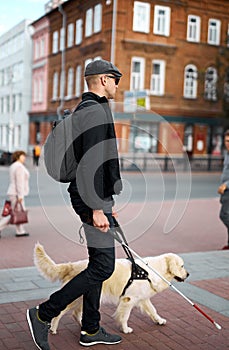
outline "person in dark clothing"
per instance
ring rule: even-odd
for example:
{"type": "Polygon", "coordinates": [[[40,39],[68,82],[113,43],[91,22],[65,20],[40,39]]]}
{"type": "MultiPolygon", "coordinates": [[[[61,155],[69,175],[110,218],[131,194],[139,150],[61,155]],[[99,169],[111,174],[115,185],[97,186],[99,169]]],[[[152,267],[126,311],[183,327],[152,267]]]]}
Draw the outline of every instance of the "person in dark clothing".
{"type": "Polygon", "coordinates": [[[227,238],[227,244],[221,249],[225,250],[229,250],[229,130],[225,130],[227,131],[224,134],[224,142],[226,150],[224,161],[223,171],[221,177],[221,184],[218,189],[218,193],[221,195],[220,199],[221,207],[220,214],[220,218],[224,224],[227,228],[228,237],[227,238]]]}
{"type": "Polygon", "coordinates": [[[77,136],[74,140],[74,151],[77,164],[76,179],[70,183],[68,190],[70,195],[72,205],[75,211],[79,215],[82,222],[87,242],[89,261],[87,268],[66,284],[63,288],[52,294],[48,300],[36,307],[27,310],[27,318],[34,341],[38,348],[44,350],[49,350],[48,337],[48,331],[51,320],[58,315],[69,304],[77,298],[83,295],[83,309],[80,344],[86,346],[98,344],[117,344],[122,340],[119,335],[107,333],[100,325],[100,296],[103,282],[110,277],[114,270],[115,256],[114,238],[107,231],[114,226],[114,219],[115,213],[113,209],[114,204],[113,195],[121,193],[122,188],[116,140],[113,118],[107,101],[114,98],[119,81],[122,75],[116,66],[106,60],[95,60],[88,64],[85,70],[85,77],[89,91],[82,95],[82,102],[76,107],[77,111],[82,109],[82,113],[77,112],[77,117],[73,119],[73,127],[77,136]]]}

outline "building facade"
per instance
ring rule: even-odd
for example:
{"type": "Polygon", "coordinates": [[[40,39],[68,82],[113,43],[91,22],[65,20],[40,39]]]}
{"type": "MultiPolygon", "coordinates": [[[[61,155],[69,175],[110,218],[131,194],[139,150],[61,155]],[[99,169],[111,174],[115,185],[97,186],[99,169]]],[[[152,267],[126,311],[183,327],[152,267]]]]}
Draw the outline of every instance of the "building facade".
{"type": "MultiPolygon", "coordinates": [[[[44,142],[52,121],[62,114],[65,108],[72,108],[80,101],[82,92],[86,90],[83,74],[85,66],[92,60],[100,58],[111,60],[123,73],[116,100],[112,105],[115,120],[120,152],[146,152],[180,154],[185,150],[191,155],[221,154],[223,129],[227,126],[229,69],[228,64],[228,36],[229,10],[224,0],[155,0],[145,1],[123,0],[89,0],[85,2],[78,0],[69,0],[44,15],[49,24],[48,68],[47,91],[44,97],[47,109],[38,111],[35,118],[34,110],[30,115],[30,122],[38,124],[46,123],[45,132],[41,132],[40,141],[44,142]]],[[[31,131],[35,126],[31,125],[31,131]]]]}
{"type": "Polygon", "coordinates": [[[29,20],[24,20],[5,34],[0,37],[0,148],[3,150],[12,152],[18,149],[22,149],[27,151],[28,147],[29,122],[28,111],[30,110],[31,96],[31,62],[32,44],[30,22],[29,20]]]}

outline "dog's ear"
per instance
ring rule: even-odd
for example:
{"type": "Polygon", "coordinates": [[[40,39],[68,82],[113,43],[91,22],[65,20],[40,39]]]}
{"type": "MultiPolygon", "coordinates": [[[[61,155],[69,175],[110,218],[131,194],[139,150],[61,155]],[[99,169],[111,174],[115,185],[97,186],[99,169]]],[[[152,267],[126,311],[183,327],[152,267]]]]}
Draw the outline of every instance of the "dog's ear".
{"type": "Polygon", "coordinates": [[[177,265],[179,265],[177,260],[173,254],[170,254],[167,256],[167,260],[168,272],[175,276],[180,275],[180,271],[179,270],[180,266],[177,265]]]}

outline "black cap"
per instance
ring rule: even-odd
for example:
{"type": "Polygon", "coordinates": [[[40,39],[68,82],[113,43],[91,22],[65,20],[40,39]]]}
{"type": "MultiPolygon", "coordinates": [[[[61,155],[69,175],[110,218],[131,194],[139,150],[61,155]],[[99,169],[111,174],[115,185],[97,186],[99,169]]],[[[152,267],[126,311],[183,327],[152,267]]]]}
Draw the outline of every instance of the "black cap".
{"type": "Polygon", "coordinates": [[[95,60],[89,63],[86,67],[84,76],[86,77],[87,76],[101,74],[112,74],[116,77],[120,78],[122,75],[122,74],[115,65],[114,65],[110,62],[100,59],[102,60],[95,60]]]}

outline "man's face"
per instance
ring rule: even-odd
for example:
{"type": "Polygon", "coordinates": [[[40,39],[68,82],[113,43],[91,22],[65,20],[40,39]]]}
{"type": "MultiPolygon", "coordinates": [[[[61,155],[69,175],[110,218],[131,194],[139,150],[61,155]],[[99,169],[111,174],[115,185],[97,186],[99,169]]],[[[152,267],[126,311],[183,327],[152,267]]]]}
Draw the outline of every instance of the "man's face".
{"type": "Polygon", "coordinates": [[[110,99],[114,99],[115,97],[116,92],[118,87],[118,84],[120,79],[115,77],[116,76],[110,75],[105,75],[106,79],[106,88],[107,98],[110,99]]]}
{"type": "Polygon", "coordinates": [[[229,152],[229,135],[227,136],[225,136],[224,140],[225,146],[228,152],[229,152]]]}

